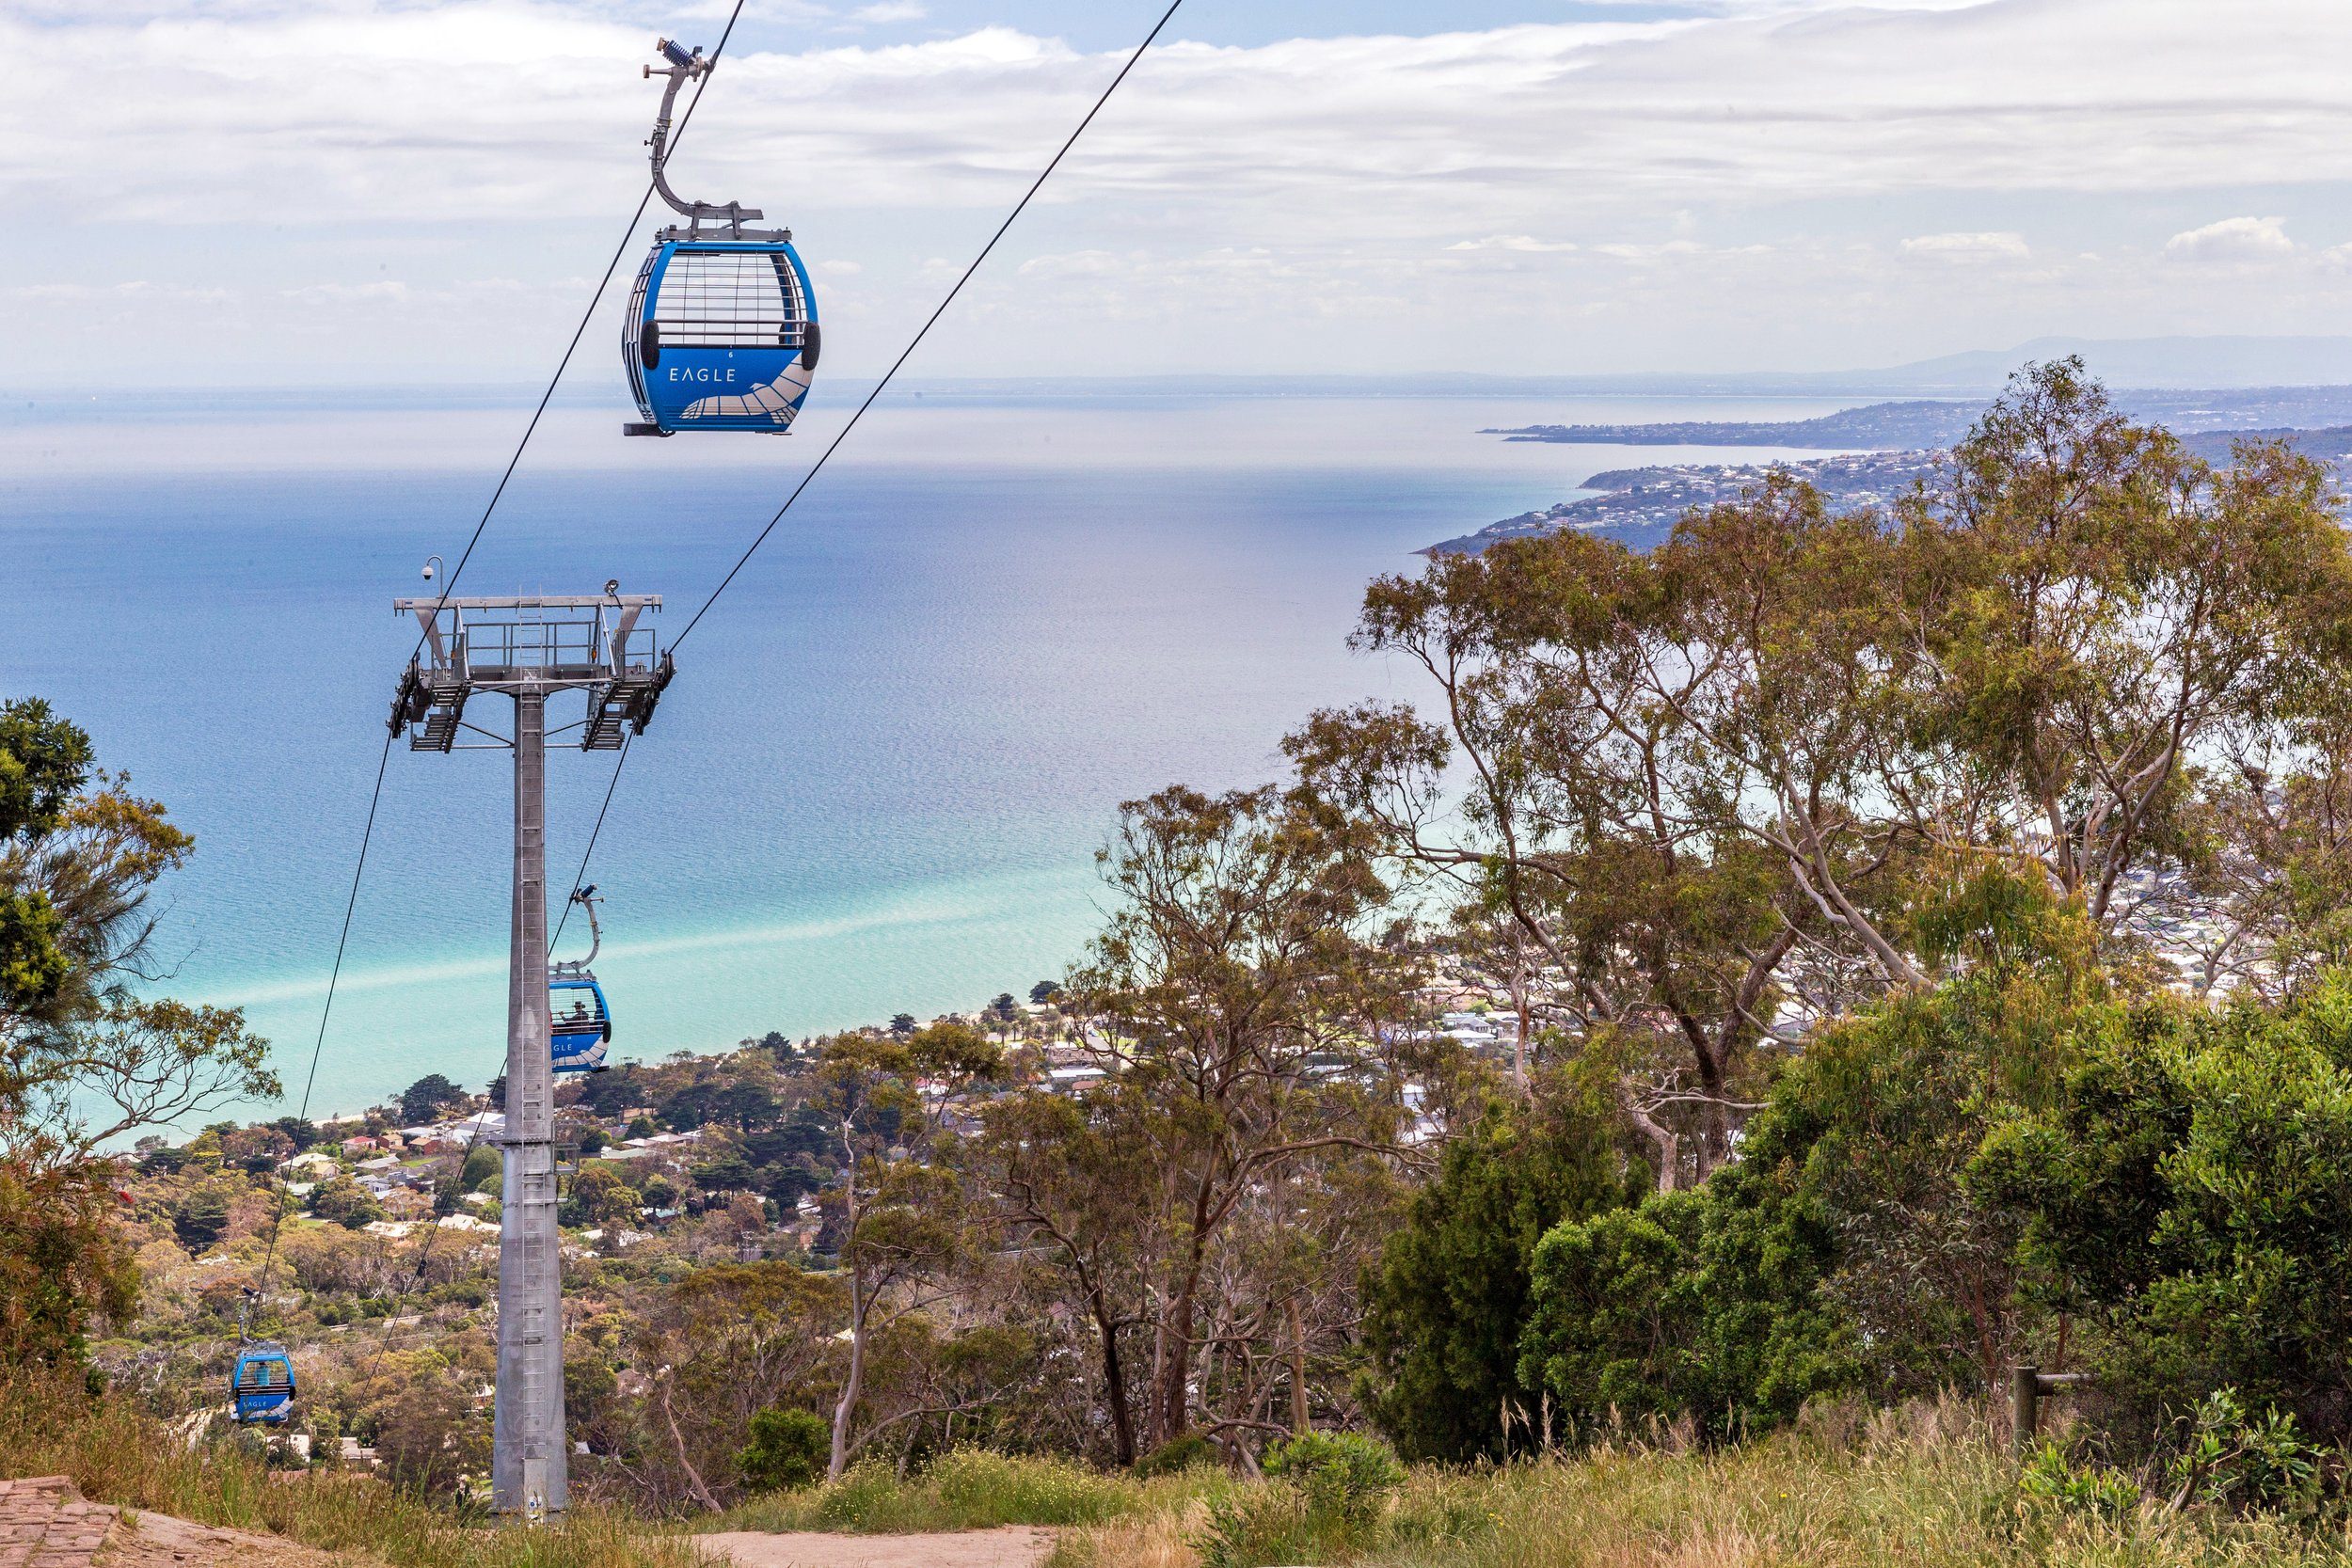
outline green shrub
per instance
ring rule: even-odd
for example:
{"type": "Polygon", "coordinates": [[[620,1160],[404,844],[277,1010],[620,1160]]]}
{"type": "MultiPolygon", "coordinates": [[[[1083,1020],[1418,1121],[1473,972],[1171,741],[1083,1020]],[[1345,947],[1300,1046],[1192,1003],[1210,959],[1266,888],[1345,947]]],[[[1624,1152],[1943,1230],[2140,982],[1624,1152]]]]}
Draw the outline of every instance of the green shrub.
{"type": "Polygon", "coordinates": [[[1210,1499],[1204,1525],[1189,1539],[1204,1568],[1269,1568],[1273,1565],[1327,1560],[1347,1549],[1344,1530],[1335,1520],[1311,1520],[1295,1488],[1263,1485],[1238,1488],[1210,1499]]]}
{"type": "Polygon", "coordinates": [[[1204,1527],[1192,1542],[1206,1568],[1262,1568],[1270,1564],[1331,1560],[1369,1548],[1378,1540],[1385,1502],[1406,1477],[1403,1466],[1387,1448],[1360,1435],[1309,1433],[1273,1447],[1263,1462],[1269,1484],[1235,1489],[1210,1499],[1204,1527]]]}
{"type": "Polygon", "coordinates": [[[2067,1076],[2088,1049],[2136,1016],[2110,999],[2066,946],[2070,911],[1997,878],[1996,886],[1922,941],[1970,947],[1980,968],[1933,989],[1904,992],[1825,1028],[1777,1072],[1764,1107],[1742,1129],[1739,1160],[1701,1186],[1553,1228],[1536,1247],[1521,1373],[1548,1387],[1572,1430],[1588,1434],[1622,1420],[1691,1425],[1710,1441],[1727,1441],[1791,1421],[1810,1398],[1853,1391],[1882,1404],[1948,1389],[1978,1394],[1998,1385],[2020,1329],[2019,1244],[2028,1219],[2010,1192],[1978,1180],[1982,1149],[2063,1100],[2067,1076]],[[1982,925],[2007,933],[2008,944],[1956,937],[1982,925]]]}
{"type": "Polygon", "coordinates": [[[828,1483],[818,1499],[817,1516],[825,1527],[839,1529],[884,1529],[900,1528],[904,1520],[900,1484],[893,1469],[882,1462],[867,1461],[851,1465],[841,1478],[828,1483]]]}
{"type": "Polygon", "coordinates": [[[1192,1468],[1220,1463],[1215,1445],[1205,1436],[1196,1432],[1187,1432],[1140,1458],[1133,1467],[1133,1474],[1139,1480],[1178,1474],[1192,1468]]]}
{"type": "Polygon", "coordinates": [[[1375,1517],[1382,1502],[1405,1479],[1405,1470],[1392,1452],[1372,1439],[1356,1434],[1310,1432],[1275,1446],[1266,1454],[1263,1466],[1268,1477],[1288,1481],[1298,1489],[1311,1512],[1327,1514],[1356,1526],[1375,1517]]]}
{"type": "Polygon", "coordinates": [[[2294,1413],[2266,1409],[2259,1416],[2250,1415],[2233,1387],[2210,1393],[2182,1423],[2185,1438],[2167,1468],[2178,1500],[2195,1499],[2254,1510],[2307,1511],[2317,1502],[2322,1450],[2298,1434],[2294,1413]]]}
{"type": "MultiPolygon", "coordinates": [[[[1986,1139],[1968,1175],[1985,1200],[2010,1206],[2023,1219],[2023,1295],[2046,1311],[2069,1313],[2102,1397],[2092,1414],[2114,1442],[2152,1449],[2185,1408],[2193,1428],[2213,1429],[2238,1407],[2249,1441],[2265,1441],[2242,1411],[2292,1413],[2296,1439],[2334,1445],[2352,1440],[2352,1405],[2342,1397],[2344,1343],[2352,1340],[2352,1298],[2341,1286],[2352,1274],[2352,972],[2332,971],[2286,1008],[2242,1004],[2219,1013],[2153,1005],[2116,1016],[2089,1037],[2055,1106],[2011,1118],[1986,1139]]],[[[2294,1485],[2264,1480],[2258,1492],[2294,1485]]]]}
{"type": "Polygon", "coordinates": [[[1726,1439],[1792,1420],[1807,1399],[1849,1383],[1851,1330],[1821,1288],[1834,1267],[1833,1237],[1818,1204],[1796,1189],[1786,1166],[1776,1164],[1722,1171],[1703,1189],[1654,1197],[1641,1206],[1561,1225],[1541,1241],[1533,1262],[1533,1309],[1522,1340],[1522,1377],[1550,1390],[1565,1436],[1590,1436],[1621,1423],[1693,1421],[1710,1438],[1726,1439]]]}
{"type": "Polygon", "coordinates": [[[818,1415],[804,1409],[771,1408],[755,1413],[749,1424],[749,1443],[739,1454],[739,1469],[744,1484],[755,1491],[796,1489],[812,1483],[823,1474],[829,1454],[831,1433],[829,1424],[818,1415]]]}
{"type": "Polygon", "coordinates": [[[2060,1445],[2045,1438],[2021,1470],[2019,1494],[2032,1502],[2118,1519],[2132,1513],[2140,1499],[2140,1488],[2128,1475],[2106,1465],[2074,1464],[2060,1445]]]}
{"type": "Polygon", "coordinates": [[[1519,1339],[1529,1310],[1531,1263],[1539,1242],[1552,1227],[1640,1201],[1650,1181],[1648,1170],[1619,1156],[1610,1118],[1579,1104],[1566,1085],[1546,1083],[1534,1105],[1498,1105],[1444,1146],[1437,1177],[1414,1195],[1407,1215],[1365,1275],[1367,1365],[1359,1392],[1383,1433],[1411,1458],[1458,1461],[1532,1451],[1543,1442],[1534,1415],[1542,1402],[1539,1386],[1521,1374],[1519,1339]]]}
{"type": "Polygon", "coordinates": [[[1060,1526],[1094,1524],[1120,1513],[1126,1504],[1125,1490],[1119,1481],[1059,1460],[1007,1455],[977,1449],[960,1449],[938,1459],[928,1477],[949,1513],[964,1528],[991,1528],[999,1524],[1060,1526]]]}

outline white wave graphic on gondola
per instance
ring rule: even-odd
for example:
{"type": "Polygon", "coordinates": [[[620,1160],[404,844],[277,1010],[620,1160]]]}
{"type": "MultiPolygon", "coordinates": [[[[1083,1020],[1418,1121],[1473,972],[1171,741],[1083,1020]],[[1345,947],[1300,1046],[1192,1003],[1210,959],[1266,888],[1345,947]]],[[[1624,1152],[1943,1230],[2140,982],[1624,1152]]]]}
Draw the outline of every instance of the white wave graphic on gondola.
{"type": "Polygon", "coordinates": [[[682,420],[736,417],[765,418],[782,428],[791,425],[811,385],[811,373],[802,358],[798,357],[772,382],[753,388],[745,393],[718,395],[699,399],[687,405],[677,417],[682,420]]]}

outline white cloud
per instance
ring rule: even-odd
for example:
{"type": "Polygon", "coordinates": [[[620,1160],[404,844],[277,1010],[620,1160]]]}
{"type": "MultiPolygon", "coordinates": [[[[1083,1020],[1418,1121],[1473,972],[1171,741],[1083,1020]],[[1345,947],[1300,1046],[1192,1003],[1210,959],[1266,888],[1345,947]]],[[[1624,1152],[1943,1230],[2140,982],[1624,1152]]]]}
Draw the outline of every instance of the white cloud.
{"type": "Polygon", "coordinates": [[[405,302],[412,293],[409,285],[403,281],[379,280],[366,283],[321,282],[284,291],[285,296],[314,304],[392,303],[405,302]]]}
{"type": "Polygon", "coordinates": [[[2225,219],[2171,236],[2162,249],[2168,259],[2198,262],[2240,262],[2268,261],[2291,255],[2298,248],[2293,239],[2285,233],[2283,218],[2243,216],[2225,219]]]}
{"type": "MultiPolygon", "coordinates": [[[[1698,203],[1846,198],[1918,189],[2155,190],[2234,183],[2264,168],[2303,181],[2352,177],[2352,145],[2339,134],[2327,62],[2352,50],[2352,8],[2296,0],[2014,0],[1946,10],[1822,9],[1701,21],[1531,24],[1423,38],[1301,39],[1248,49],[1169,42],[1146,62],[1059,179],[1053,198],[1183,198],[1241,223],[1300,227],[1358,229],[1372,201],[1405,233],[1533,235],[1561,209],[1627,214],[1698,203]]],[[[0,200],[68,213],[89,188],[108,190],[114,215],[163,221],[279,217],[291,198],[317,218],[604,214],[626,202],[653,95],[630,67],[645,54],[642,30],[599,12],[516,0],[467,0],[427,10],[382,0],[349,0],[326,9],[173,15],[140,25],[0,23],[0,46],[18,58],[69,53],[90,69],[21,80],[0,106],[0,200]]],[[[924,42],[736,55],[716,78],[678,166],[683,183],[768,202],[999,207],[1041,162],[1116,64],[1008,27],[924,42]]]]}
{"type": "Polygon", "coordinates": [[[2011,231],[1946,232],[1903,239],[1899,249],[1906,256],[1958,262],[1980,262],[2028,258],[2031,250],[2022,235],[2011,231]]]}
{"type": "Polygon", "coordinates": [[[1697,242],[1686,239],[1677,239],[1661,243],[1647,244],[1618,242],[1598,245],[1592,247],[1596,254],[1622,261],[1645,261],[1661,257],[1692,257],[1706,254],[1709,247],[1697,242]]]}
{"type": "MultiPolygon", "coordinates": [[[[1230,320],[1216,352],[1313,366],[1376,352],[1573,370],[1605,349],[1616,362],[1851,361],[1879,354],[1857,323],[1923,353],[2056,329],[2160,331],[2227,279],[2226,266],[2160,266],[2131,205],[2193,198],[2222,213],[2285,207],[2246,192],[2352,181],[2333,63],[2352,51],[2352,6],[2328,0],[1693,0],[1681,19],[1534,24],[1422,37],[1305,38],[1244,48],[1172,40],[1145,60],[981,277],[930,353],[1006,366],[1209,352],[1200,334],[1091,336],[1083,311],[1127,323],[1175,322],[1168,299],[1230,320]],[[2018,231],[2058,202],[2076,215],[2035,255],[2018,231]]],[[[552,279],[598,265],[643,188],[649,31],[695,0],[0,0],[0,51],[82,68],[19,77],[0,99],[0,268],[11,283],[108,282],[169,253],[190,289],[223,285],[267,302],[304,290],[303,312],[411,323],[342,346],[344,356],[439,354],[481,375],[535,372],[540,321],[559,350],[585,287],[552,279]],[[414,291],[401,310],[373,296],[383,259],[414,291]],[[519,281],[504,305],[464,281],[489,272],[519,281]]],[[[922,41],[761,52],[740,37],[687,134],[673,175],[687,195],[753,201],[793,227],[820,278],[856,277],[876,341],[844,331],[837,364],[888,357],[887,330],[920,320],[1120,62],[1006,25],[922,41]]],[[[2312,265],[2312,296],[2233,297],[2215,330],[2346,330],[2349,267],[2312,265]]],[[[2175,237],[2162,257],[2207,262],[2285,256],[2293,244],[2279,219],[2240,218],[2175,237]]],[[[80,364],[87,347],[29,310],[10,350],[32,367],[80,364]]],[[[274,317],[259,304],[236,350],[274,363],[274,317]]],[[[756,0],[843,22],[857,1],[756,0]]],[[[170,316],[154,305],[139,352],[170,353],[170,316]]],[[[183,349],[200,370],[218,345],[183,349]]]]}
{"type": "Polygon", "coordinates": [[[927,7],[909,0],[885,0],[882,3],[862,6],[851,13],[851,21],[879,24],[920,21],[929,15],[927,7]]]}
{"type": "Polygon", "coordinates": [[[0,290],[0,296],[34,304],[83,306],[105,304],[154,303],[220,305],[233,298],[232,291],[215,287],[196,287],[135,279],[103,285],[60,281],[16,284],[0,290]]]}
{"type": "Polygon", "coordinates": [[[1565,253],[1576,251],[1580,246],[1570,242],[1547,243],[1527,235],[1497,235],[1481,239],[1457,242],[1446,247],[1451,252],[1465,252],[1496,250],[1525,253],[1565,253]]]}

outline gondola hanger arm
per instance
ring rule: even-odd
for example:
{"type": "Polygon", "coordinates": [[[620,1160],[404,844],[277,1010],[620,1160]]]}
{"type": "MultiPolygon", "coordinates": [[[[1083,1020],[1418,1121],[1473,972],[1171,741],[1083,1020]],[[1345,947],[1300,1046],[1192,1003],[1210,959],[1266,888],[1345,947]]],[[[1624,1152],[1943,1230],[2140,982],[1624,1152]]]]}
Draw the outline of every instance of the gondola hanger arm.
{"type": "Polygon", "coordinates": [[[653,134],[648,137],[652,181],[656,191],[670,208],[690,219],[690,235],[699,235],[703,223],[724,224],[728,238],[789,238],[788,230],[769,234],[747,234],[742,227],[744,221],[763,218],[764,212],[734,202],[721,204],[689,201],[675,194],[667,181],[666,170],[674,103],[681,85],[704,77],[715,69],[716,60],[704,58],[698,46],[690,52],[665,38],[657,40],[657,49],[670,64],[659,70],[648,64],[642,68],[646,78],[661,73],[667,81],[653,134]]]}

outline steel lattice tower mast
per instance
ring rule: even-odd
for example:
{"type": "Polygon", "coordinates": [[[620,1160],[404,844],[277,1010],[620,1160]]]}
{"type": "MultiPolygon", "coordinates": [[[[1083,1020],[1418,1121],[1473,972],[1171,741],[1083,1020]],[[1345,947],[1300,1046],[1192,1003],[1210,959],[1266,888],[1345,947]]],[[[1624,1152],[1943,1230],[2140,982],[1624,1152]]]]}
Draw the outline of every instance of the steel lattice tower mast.
{"type": "Polygon", "coordinates": [[[492,1478],[495,1509],[532,1515],[567,1507],[567,1479],[547,922],[545,793],[548,699],[571,689],[585,692],[585,715],[553,734],[579,733],[581,751],[618,750],[627,733],[642,734],[673,673],[672,661],[639,618],[661,606],[658,595],[621,595],[612,582],[603,595],[398,600],[395,611],[414,613],[423,632],[419,653],[403,673],[389,722],[394,736],[406,732],[412,750],[511,749],[514,759],[514,843],[496,1394],[492,1478]],[[512,697],[516,718],[511,739],[480,728],[464,718],[469,699],[484,690],[512,697]]]}

